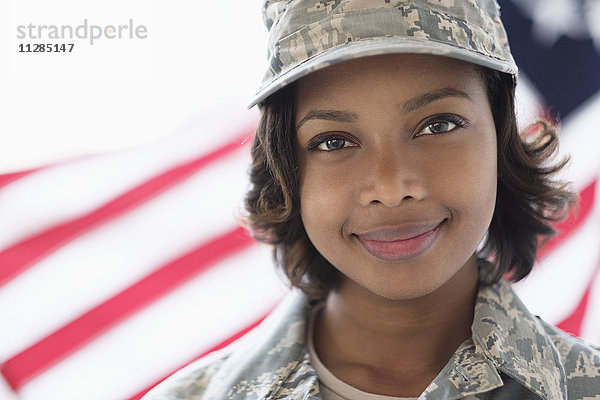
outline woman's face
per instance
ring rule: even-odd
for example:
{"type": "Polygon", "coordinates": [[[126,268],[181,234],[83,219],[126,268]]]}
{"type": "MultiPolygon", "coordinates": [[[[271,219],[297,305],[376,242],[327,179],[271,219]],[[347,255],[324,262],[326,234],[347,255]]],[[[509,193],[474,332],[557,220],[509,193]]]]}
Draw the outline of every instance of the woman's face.
{"type": "Polygon", "coordinates": [[[354,282],[364,289],[390,299],[416,298],[433,292],[451,279],[473,256],[492,219],[496,194],[496,134],[483,77],[471,64],[444,57],[425,55],[382,55],[344,62],[313,73],[298,81],[294,111],[297,134],[296,152],[299,165],[301,217],[309,238],[321,254],[344,275],[342,285],[354,282]]]}

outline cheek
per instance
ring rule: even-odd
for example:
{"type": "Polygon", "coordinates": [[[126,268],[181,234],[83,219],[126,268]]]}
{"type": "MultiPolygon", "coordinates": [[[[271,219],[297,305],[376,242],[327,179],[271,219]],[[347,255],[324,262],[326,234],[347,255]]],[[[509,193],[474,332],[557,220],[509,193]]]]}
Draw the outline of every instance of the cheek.
{"type": "Polygon", "coordinates": [[[473,229],[479,232],[486,232],[492,217],[495,205],[497,185],[497,155],[495,134],[480,135],[485,139],[478,142],[468,143],[459,149],[458,153],[448,152],[446,167],[439,170],[447,178],[437,181],[444,186],[443,191],[450,197],[449,206],[453,207],[464,221],[468,229],[473,229]]]}
{"type": "Polygon", "coordinates": [[[325,168],[321,166],[314,166],[309,163],[301,163],[300,174],[300,187],[301,217],[307,233],[312,240],[322,238],[333,239],[332,235],[342,235],[342,227],[345,222],[352,203],[352,190],[351,183],[353,179],[345,168],[325,168]]]}
{"type": "Polygon", "coordinates": [[[488,140],[475,147],[473,154],[470,160],[471,165],[465,167],[473,171],[471,185],[474,189],[473,201],[475,206],[489,218],[488,225],[491,220],[495,205],[497,186],[497,151],[495,131],[493,135],[489,135],[488,140]]]}

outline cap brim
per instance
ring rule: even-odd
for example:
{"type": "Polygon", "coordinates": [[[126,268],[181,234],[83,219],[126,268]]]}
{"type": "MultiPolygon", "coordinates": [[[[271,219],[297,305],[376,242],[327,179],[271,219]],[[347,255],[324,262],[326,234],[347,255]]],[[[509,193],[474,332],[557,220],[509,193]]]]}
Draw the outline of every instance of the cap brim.
{"type": "Polygon", "coordinates": [[[364,57],[385,54],[396,54],[413,53],[437,55],[454,58],[511,74],[517,74],[517,67],[513,60],[503,60],[494,58],[443,43],[431,41],[430,39],[408,39],[404,37],[396,39],[389,37],[385,38],[367,39],[348,43],[320,54],[303,62],[280,75],[258,91],[254,96],[248,106],[250,108],[259,103],[275,92],[304,76],[317,70],[348,60],[364,57]]]}

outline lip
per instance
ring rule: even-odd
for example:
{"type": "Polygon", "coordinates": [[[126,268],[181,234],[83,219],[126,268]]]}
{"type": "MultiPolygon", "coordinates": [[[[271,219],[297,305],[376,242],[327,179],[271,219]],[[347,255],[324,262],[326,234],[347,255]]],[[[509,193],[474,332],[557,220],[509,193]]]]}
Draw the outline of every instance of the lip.
{"type": "Polygon", "coordinates": [[[406,261],[418,257],[427,251],[433,244],[437,238],[446,220],[435,224],[414,224],[391,228],[385,228],[373,230],[356,236],[367,252],[380,259],[386,261],[406,261]]]}

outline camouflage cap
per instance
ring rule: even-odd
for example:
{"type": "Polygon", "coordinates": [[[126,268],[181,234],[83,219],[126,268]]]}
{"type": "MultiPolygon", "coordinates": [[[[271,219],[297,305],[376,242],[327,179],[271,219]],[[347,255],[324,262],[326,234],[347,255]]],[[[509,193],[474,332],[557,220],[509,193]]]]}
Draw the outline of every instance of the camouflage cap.
{"type": "Polygon", "coordinates": [[[466,61],[511,74],[516,74],[517,67],[511,54],[506,33],[500,18],[499,6],[495,0],[285,0],[266,0],[263,9],[264,23],[269,31],[268,48],[268,69],[262,80],[261,87],[252,99],[249,108],[262,101],[276,91],[311,72],[339,62],[366,56],[393,53],[423,53],[446,56],[466,61]]]}

